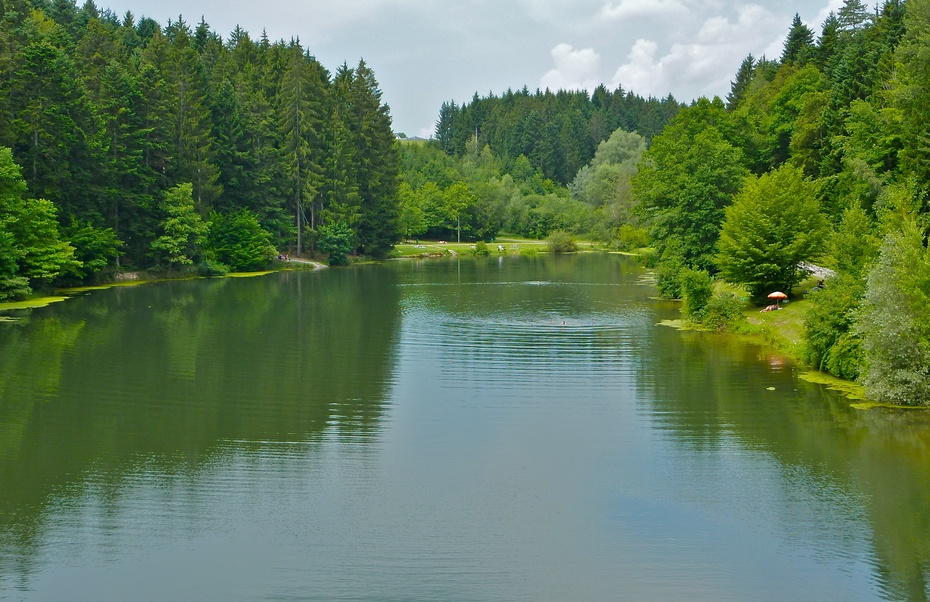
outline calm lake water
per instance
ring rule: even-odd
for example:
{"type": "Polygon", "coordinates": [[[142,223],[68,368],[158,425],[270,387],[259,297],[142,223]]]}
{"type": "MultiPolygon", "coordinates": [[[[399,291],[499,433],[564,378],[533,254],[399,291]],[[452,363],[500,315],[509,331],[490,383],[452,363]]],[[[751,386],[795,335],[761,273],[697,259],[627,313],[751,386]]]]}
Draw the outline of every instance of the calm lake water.
{"type": "Polygon", "coordinates": [[[591,600],[788,601],[927,600],[930,575],[930,413],[852,409],[840,395],[800,379],[797,366],[768,350],[719,335],[676,331],[656,324],[677,315],[676,305],[656,300],[646,273],[630,260],[609,255],[395,262],[337,270],[277,273],[261,277],[174,282],[98,291],[0,323],[0,600],[521,600],[591,600]]]}

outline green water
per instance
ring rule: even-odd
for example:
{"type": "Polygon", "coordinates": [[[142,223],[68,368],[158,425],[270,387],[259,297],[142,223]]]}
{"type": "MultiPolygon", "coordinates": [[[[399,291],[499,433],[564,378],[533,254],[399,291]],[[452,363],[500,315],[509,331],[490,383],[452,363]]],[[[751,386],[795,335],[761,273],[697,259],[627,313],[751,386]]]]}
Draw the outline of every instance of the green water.
{"type": "Polygon", "coordinates": [[[930,413],[883,410],[857,411],[839,395],[799,379],[795,365],[770,351],[722,336],[678,331],[656,325],[678,313],[674,304],[658,301],[643,269],[621,257],[586,255],[395,262],[340,270],[277,273],[257,278],[173,282],[95,292],[0,322],[0,600],[928,600],[930,594],[930,413]]]}

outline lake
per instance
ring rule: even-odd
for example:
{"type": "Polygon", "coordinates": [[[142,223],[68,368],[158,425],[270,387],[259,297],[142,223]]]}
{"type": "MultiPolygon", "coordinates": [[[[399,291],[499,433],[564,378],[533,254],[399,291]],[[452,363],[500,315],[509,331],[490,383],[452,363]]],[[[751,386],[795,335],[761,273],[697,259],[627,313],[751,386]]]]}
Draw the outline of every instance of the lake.
{"type": "Polygon", "coordinates": [[[887,409],[857,410],[840,394],[801,379],[802,369],[773,351],[724,335],[673,330],[657,323],[678,316],[678,305],[657,299],[648,272],[626,257],[590,254],[574,256],[473,258],[399,261],[341,269],[279,272],[259,277],[176,281],[97,291],[46,308],[12,313],[14,322],[0,322],[0,600],[452,600],[927,601],[930,589],[930,413],[887,409]]]}

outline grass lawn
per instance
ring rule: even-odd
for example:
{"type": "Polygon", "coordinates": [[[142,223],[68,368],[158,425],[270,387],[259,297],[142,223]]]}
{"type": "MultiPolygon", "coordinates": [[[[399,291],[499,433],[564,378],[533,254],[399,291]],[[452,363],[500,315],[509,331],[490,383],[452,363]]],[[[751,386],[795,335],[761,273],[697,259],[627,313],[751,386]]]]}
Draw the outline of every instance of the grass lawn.
{"type": "MultiPolygon", "coordinates": [[[[419,239],[418,243],[405,240],[395,246],[394,257],[417,257],[427,255],[438,255],[469,254],[475,249],[475,242],[466,242],[458,243],[450,241],[429,240],[419,239]]],[[[492,254],[514,254],[540,252],[548,252],[547,242],[543,240],[529,239],[516,237],[502,236],[487,244],[488,251],[492,254]],[[503,247],[503,251],[499,251],[499,246],[503,247]]],[[[590,250],[595,244],[587,241],[575,241],[580,250],[590,250]]]]}
{"type": "Polygon", "coordinates": [[[805,317],[811,306],[811,302],[804,296],[804,292],[814,287],[817,282],[817,278],[811,278],[802,282],[793,289],[791,298],[781,304],[782,310],[762,312],[762,308],[748,304],[743,314],[748,322],[768,343],[800,360],[803,350],[804,328],[805,317]]]}

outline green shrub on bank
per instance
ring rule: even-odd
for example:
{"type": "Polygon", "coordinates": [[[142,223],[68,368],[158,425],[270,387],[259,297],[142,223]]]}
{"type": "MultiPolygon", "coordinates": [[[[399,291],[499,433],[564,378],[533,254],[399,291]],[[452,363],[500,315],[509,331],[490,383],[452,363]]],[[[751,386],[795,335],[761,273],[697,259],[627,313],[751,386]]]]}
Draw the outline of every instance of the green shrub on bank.
{"type": "Polygon", "coordinates": [[[739,331],[740,324],[744,321],[743,312],[743,302],[737,297],[730,293],[721,293],[711,296],[705,308],[701,324],[710,329],[721,331],[726,330],[739,331]]]}
{"type": "Polygon", "coordinates": [[[211,277],[216,276],[224,276],[229,272],[229,268],[224,264],[216,260],[207,258],[205,259],[197,265],[197,274],[201,276],[211,277]]]}
{"type": "Polygon", "coordinates": [[[648,233],[645,229],[636,227],[629,224],[624,224],[619,227],[617,234],[617,246],[620,251],[631,251],[645,247],[649,245],[648,233]]]}
{"type": "Polygon", "coordinates": [[[867,370],[863,379],[867,394],[878,401],[904,405],[917,405],[930,406],[930,250],[924,244],[924,226],[908,219],[899,229],[887,235],[876,263],[869,273],[864,297],[854,330],[861,336],[867,370]]]}
{"type": "Polygon", "coordinates": [[[853,331],[854,319],[865,290],[865,282],[858,278],[842,275],[829,281],[826,288],[812,293],[810,297],[811,307],[804,319],[804,344],[803,360],[822,371],[827,372],[839,378],[854,380],[858,378],[862,369],[863,356],[860,337],[853,331]]]}
{"type": "Polygon", "coordinates": [[[676,255],[670,255],[659,260],[655,268],[656,285],[662,297],[669,299],[676,299],[681,298],[682,293],[681,284],[681,274],[685,267],[680,257],[676,255]]]}
{"type": "Polygon", "coordinates": [[[330,266],[344,266],[349,264],[348,256],[354,248],[355,240],[355,233],[345,222],[337,221],[319,227],[317,244],[319,249],[328,256],[328,262],[330,266]]]}
{"type": "Polygon", "coordinates": [[[240,272],[261,270],[270,264],[276,252],[270,243],[271,235],[263,229],[257,216],[246,208],[231,214],[212,212],[207,237],[207,246],[210,253],[229,271],[240,272]]]}
{"type": "Polygon", "coordinates": [[[680,281],[681,297],[683,302],[682,315],[686,318],[699,322],[703,319],[707,306],[713,294],[713,280],[707,272],[702,270],[685,269],[680,272],[680,281]]]}
{"type": "Polygon", "coordinates": [[[552,232],[547,239],[547,244],[549,252],[554,253],[569,253],[576,252],[578,248],[576,242],[570,233],[561,230],[552,232]]]}

